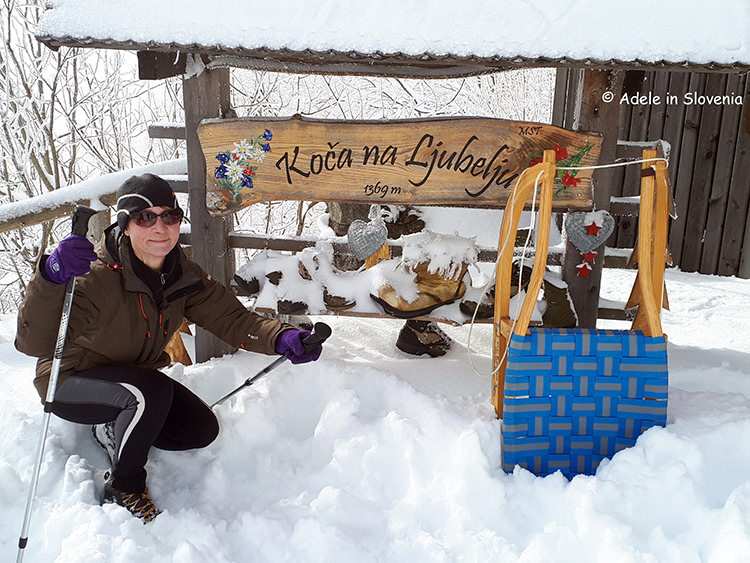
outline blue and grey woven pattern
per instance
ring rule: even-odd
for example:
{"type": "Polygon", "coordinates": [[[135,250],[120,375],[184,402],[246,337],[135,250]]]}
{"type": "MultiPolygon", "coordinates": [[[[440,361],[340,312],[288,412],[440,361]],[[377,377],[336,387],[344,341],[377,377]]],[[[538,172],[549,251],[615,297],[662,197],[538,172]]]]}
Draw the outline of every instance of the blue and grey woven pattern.
{"type": "Polygon", "coordinates": [[[620,450],[633,445],[640,434],[652,426],[666,424],[668,384],[666,337],[646,337],[639,331],[531,328],[528,336],[512,336],[508,353],[503,404],[503,468],[510,472],[517,464],[541,476],[559,470],[568,477],[580,473],[593,474],[602,459],[610,457],[620,450]]]}

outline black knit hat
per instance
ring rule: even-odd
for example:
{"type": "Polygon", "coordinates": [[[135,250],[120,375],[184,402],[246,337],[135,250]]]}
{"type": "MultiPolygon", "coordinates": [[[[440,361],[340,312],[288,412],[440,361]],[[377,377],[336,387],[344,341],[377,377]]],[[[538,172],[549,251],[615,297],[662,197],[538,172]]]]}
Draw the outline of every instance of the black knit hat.
{"type": "Polygon", "coordinates": [[[167,181],[153,174],[148,173],[138,176],[132,176],[117,189],[117,221],[121,231],[124,231],[128,223],[130,215],[137,213],[147,208],[161,206],[173,208],[180,208],[175,195],[167,181]]]}

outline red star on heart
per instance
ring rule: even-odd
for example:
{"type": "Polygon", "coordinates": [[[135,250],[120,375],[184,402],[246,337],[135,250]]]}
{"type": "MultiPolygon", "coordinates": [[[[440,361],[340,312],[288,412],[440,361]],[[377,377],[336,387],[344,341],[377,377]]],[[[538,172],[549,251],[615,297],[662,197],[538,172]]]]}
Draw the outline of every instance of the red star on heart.
{"type": "Polygon", "coordinates": [[[576,266],[578,271],[577,272],[578,277],[590,278],[589,277],[589,276],[592,270],[591,266],[586,262],[584,262],[576,266]]]}
{"type": "Polygon", "coordinates": [[[590,235],[597,236],[599,231],[602,227],[598,226],[594,221],[590,224],[585,226],[587,235],[590,235]]]}
{"type": "Polygon", "coordinates": [[[599,254],[595,251],[592,251],[582,254],[582,256],[585,262],[589,263],[593,263],[595,261],[595,257],[599,254]]]}

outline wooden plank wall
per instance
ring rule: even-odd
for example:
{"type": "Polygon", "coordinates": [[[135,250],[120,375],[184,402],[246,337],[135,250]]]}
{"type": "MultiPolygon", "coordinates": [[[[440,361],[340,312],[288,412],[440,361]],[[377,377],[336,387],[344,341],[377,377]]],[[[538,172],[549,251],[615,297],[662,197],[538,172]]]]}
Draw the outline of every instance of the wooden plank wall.
{"type": "MultiPolygon", "coordinates": [[[[620,103],[620,114],[618,139],[629,141],[652,141],[663,138],[671,144],[670,179],[678,217],[671,223],[669,245],[675,264],[685,271],[750,278],[750,74],[699,73],[658,71],[628,71],[623,88],[626,94],[642,96],[637,103],[620,103]],[[741,103],[689,103],[698,96],[725,96],[741,96],[741,103]]],[[[639,168],[634,166],[617,170],[612,189],[612,196],[638,195],[639,168]]],[[[612,247],[632,247],[637,229],[637,217],[619,217],[617,228],[608,242],[612,247]]],[[[561,89],[575,87],[575,82],[566,76],[572,71],[558,71],[556,103],[553,123],[570,125],[568,116],[561,116],[564,106],[560,95],[561,89]]]]}

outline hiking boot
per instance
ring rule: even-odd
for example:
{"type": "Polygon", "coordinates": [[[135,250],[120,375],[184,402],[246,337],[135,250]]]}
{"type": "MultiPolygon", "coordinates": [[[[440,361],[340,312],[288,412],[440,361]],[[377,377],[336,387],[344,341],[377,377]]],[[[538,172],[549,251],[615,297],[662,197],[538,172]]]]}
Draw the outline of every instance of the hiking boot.
{"type": "Polygon", "coordinates": [[[329,294],[328,290],[324,288],[323,297],[324,302],[328,309],[334,311],[351,309],[356,305],[356,301],[345,297],[329,294]]]}
{"type": "Polygon", "coordinates": [[[111,480],[109,479],[105,482],[103,503],[113,503],[123,507],[145,523],[150,522],[156,518],[162,511],[156,508],[149,494],[147,489],[140,493],[130,493],[117,490],[111,484],[111,480]]]}
{"type": "Polygon", "coordinates": [[[260,290],[260,284],[258,279],[254,277],[248,280],[242,277],[237,274],[234,274],[233,278],[238,287],[245,293],[250,296],[257,294],[260,290]]]}
{"type": "MultiPolygon", "coordinates": [[[[298,263],[298,270],[301,278],[310,281],[314,280],[316,275],[321,268],[321,263],[319,251],[311,251],[307,255],[301,254],[298,263]]],[[[329,293],[328,289],[321,280],[321,284],[324,286],[323,293],[323,300],[327,309],[335,311],[349,309],[357,305],[355,300],[329,293]]],[[[331,273],[336,273],[336,272],[329,260],[323,260],[324,267],[329,268],[331,273]]]]}
{"type": "Polygon", "coordinates": [[[433,322],[428,321],[408,320],[402,328],[400,332],[396,343],[396,347],[403,352],[418,356],[423,354],[427,354],[432,357],[436,357],[443,356],[450,347],[451,343],[451,339],[433,322]]]}
{"type": "Polygon", "coordinates": [[[277,312],[280,314],[293,315],[306,313],[307,309],[307,304],[303,302],[299,301],[283,300],[279,300],[277,303],[277,312]]]}
{"type": "Polygon", "coordinates": [[[491,287],[482,297],[477,305],[477,302],[470,299],[462,300],[459,305],[460,311],[469,317],[474,317],[476,311],[475,319],[486,319],[494,317],[495,288],[491,287]]]}
{"type": "Polygon", "coordinates": [[[464,237],[439,234],[427,231],[402,237],[404,242],[401,260],[398,267],[400,275],[413,275],[414,291],[409,293],[410,300],[400,293],[406,290],[397,283],[401,290],[386,282],[379,286],[376,294],[371,294],[372,298],[381,305],[386,312],[398,318],[412,318],[427,314],[436,308],[453,302],[463,297],[467,288],[465,280],[469,264],[477,261],[477,248],[473,240],[464,237]]]}
{"type": "MultiPolygon", "coordinates": [[[[476,319],[486,319],[494,317],[495,290],[495,286],[492,286],[482,298],[477,309],[477,302],[467,299],[462,301],[459,305],[460,311],[472,318],[476,309],[476,319]]],[[[519,293],[518,281],[519,279],[519,261],[514,261],[512,265],[511,280],[511,291],[510,296],[512,297],[519,293]]],[[[521,290],[526,291],[531,278],[532,268],[524,265],[521,280],[521,290]]]]}
{"type": "Polygon", "coordinates": [[[398,318],[407,319],[427,314],[438,307],[451,303],[462,297],[466,290],[466,284],[463,277],[467,274],[468,263],[462,263],[457,275],[451,276],[445,276],[438,271],[434,272],[429,272],[429,263],[423,261],[411,270],[416,274],[417,298],[410,302],[400,296],[395,288],[389,285],[384,285],[379,288],[377,295],[371,294],[372,298],[381,305],[387,313],[398,318]]]}
{"type": "Polygon", "coordinates": [[[284,274],[280,271],[273,271],[265,274],[265,276],[271,284],[278,286],[284,274]]]}
{"type": "Polygon", "coordinates": [[[110,462],[110,467],[113,467],[116,459],[117,451],[115,432],[115,421],[99,424],[94,424],[92,427],[92,436],[95,441],[106,453],[110,462]]]}

